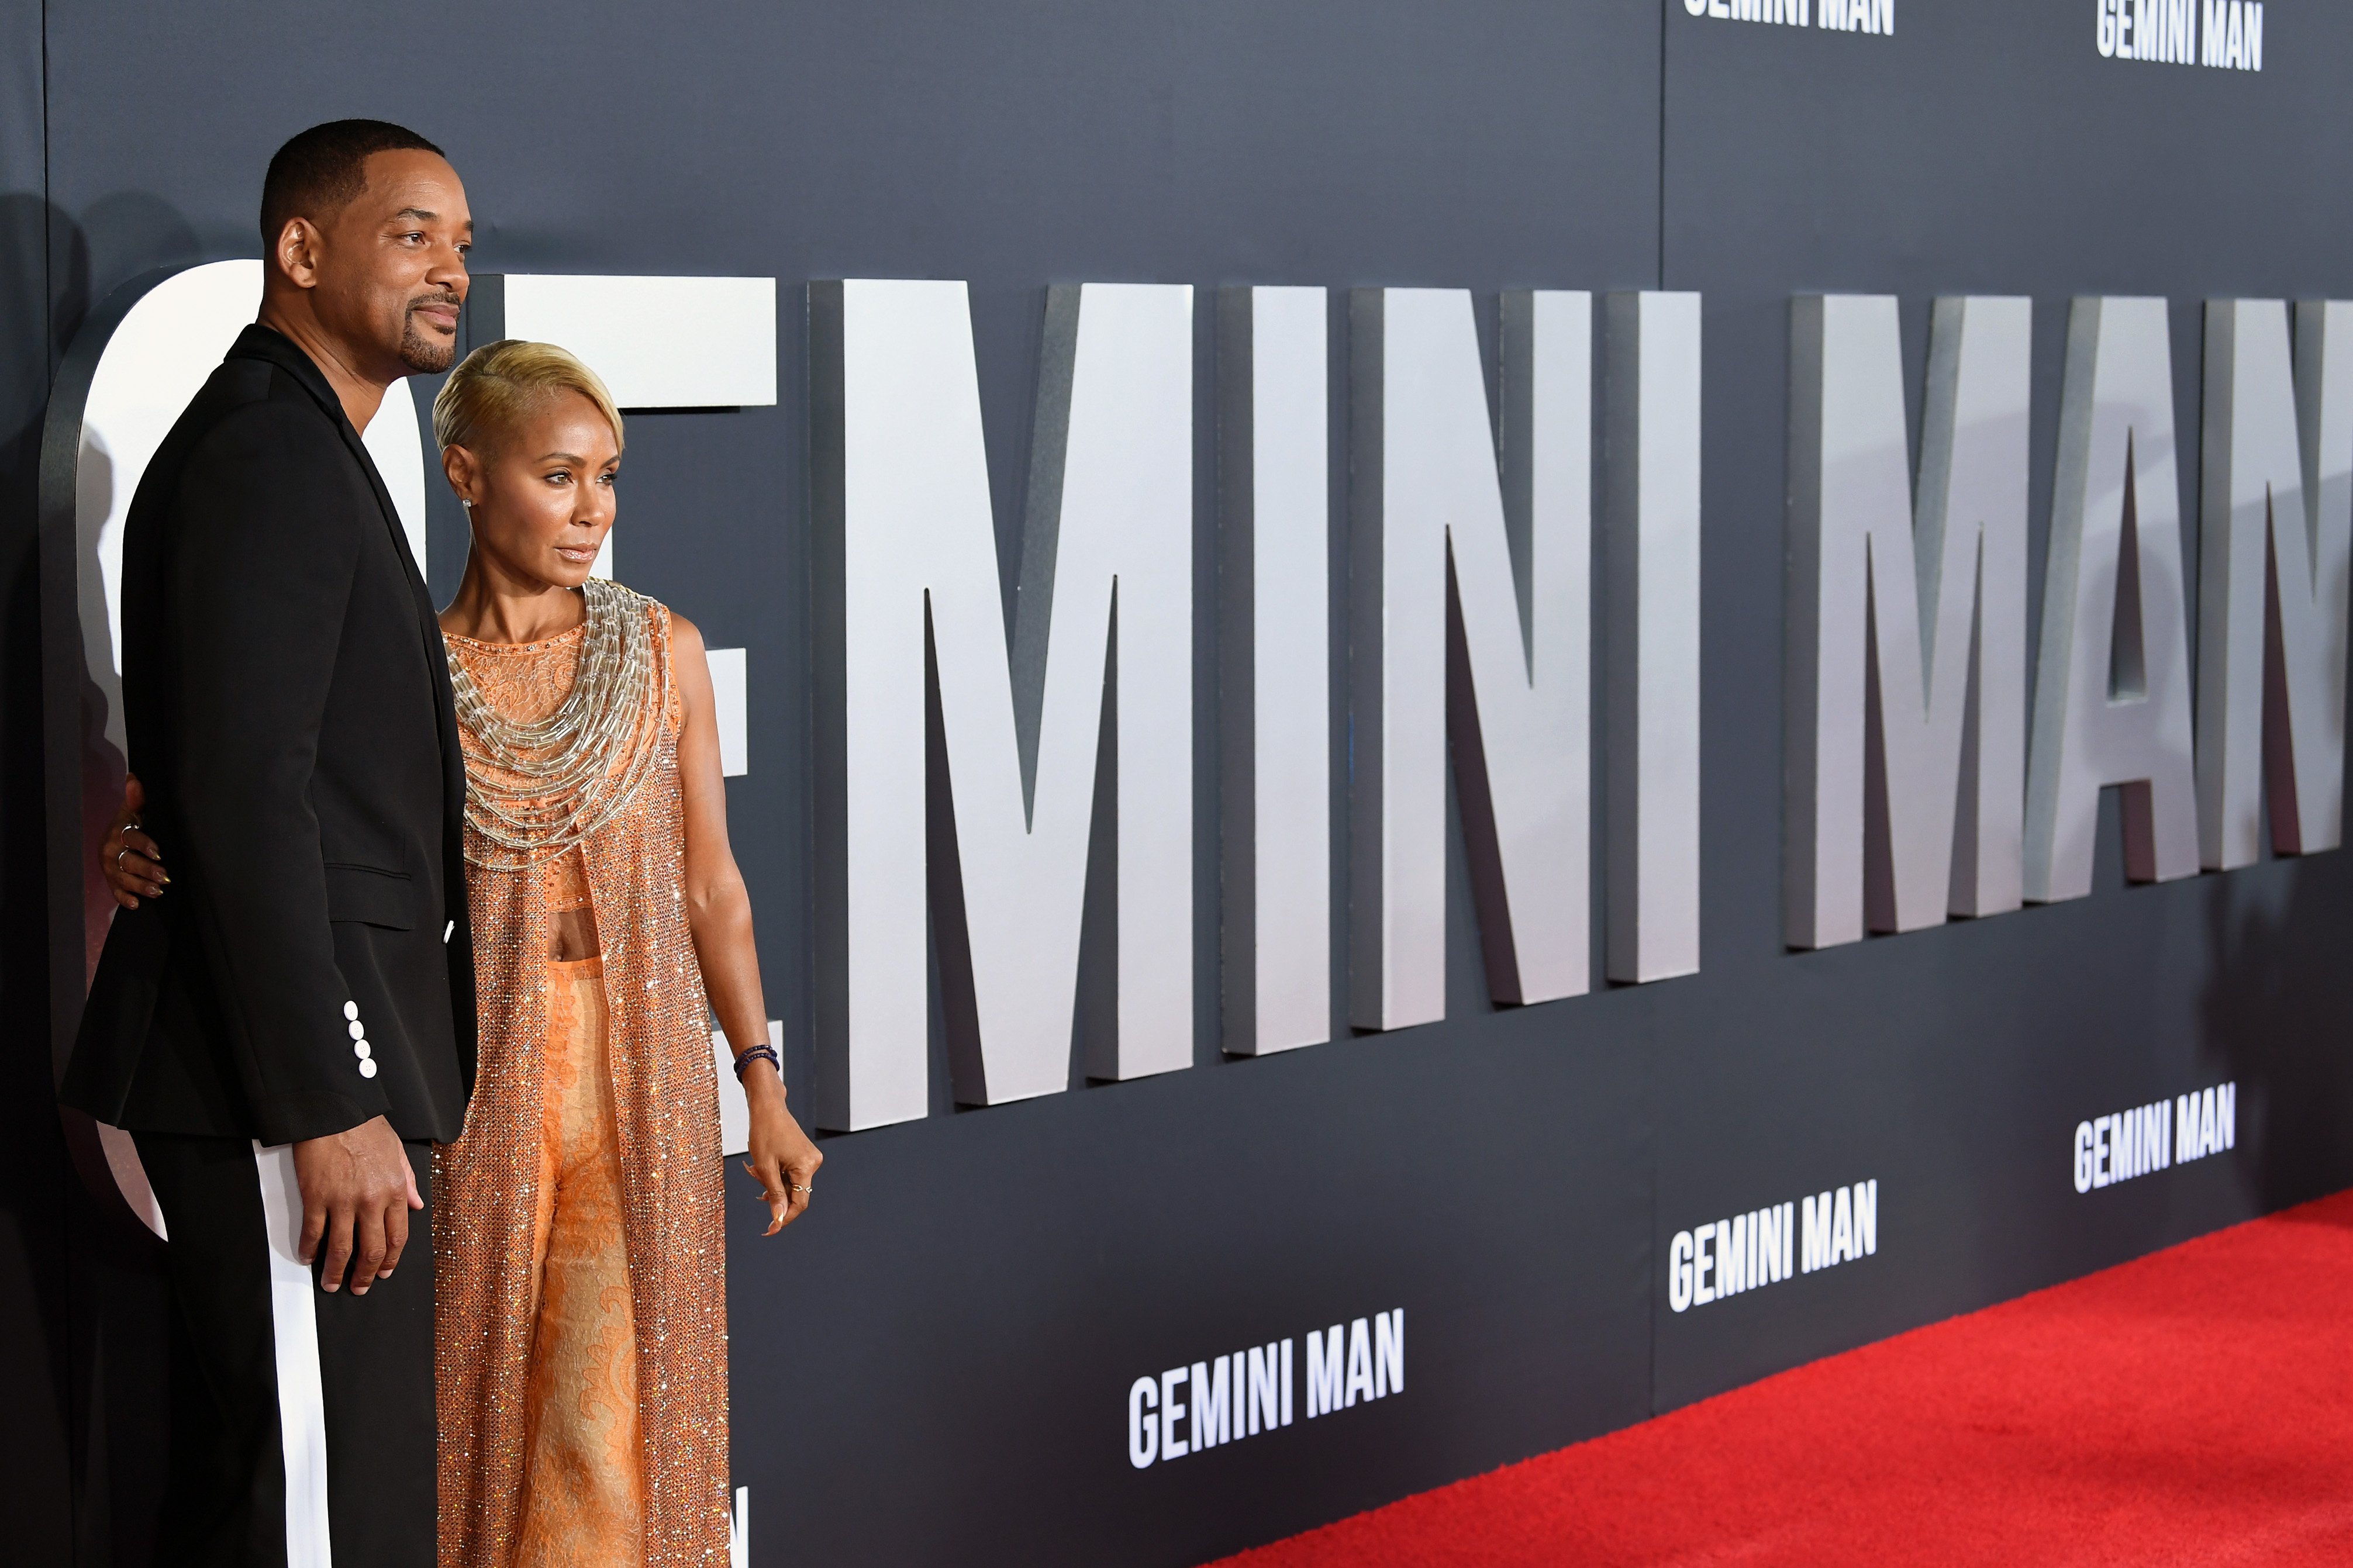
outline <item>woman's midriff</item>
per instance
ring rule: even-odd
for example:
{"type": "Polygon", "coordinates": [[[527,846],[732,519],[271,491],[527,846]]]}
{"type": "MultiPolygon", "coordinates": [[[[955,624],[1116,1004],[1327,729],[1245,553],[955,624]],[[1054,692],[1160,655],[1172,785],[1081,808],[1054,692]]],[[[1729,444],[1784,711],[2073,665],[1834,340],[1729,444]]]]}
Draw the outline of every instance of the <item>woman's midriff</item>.
{"type": "Polygon", "coordinates": [[[556,858],[548,867],[546,894],[551,936],[550,958],[556,963],[575,963],[600,955],[601,947],[591,891],[581,850],[576,847],[556,858]]]}

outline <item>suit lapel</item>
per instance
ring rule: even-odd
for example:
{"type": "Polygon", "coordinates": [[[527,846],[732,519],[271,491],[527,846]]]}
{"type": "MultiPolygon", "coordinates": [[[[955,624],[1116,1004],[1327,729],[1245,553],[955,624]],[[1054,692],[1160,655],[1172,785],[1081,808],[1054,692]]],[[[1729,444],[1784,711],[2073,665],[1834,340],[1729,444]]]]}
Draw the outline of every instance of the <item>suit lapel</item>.
{"type": "Polygon", "coordinates": [[[461,820],[465,791],[464,766],[444,645],[428,590],[411,549],[396,507],[359,433],[352,426],[331,385],[308,354],[284,335],[257,323],[243,330],[228,356],[263,358],[290,374],[321,405],[368,480],[394,550],[410,590],[431,680],[445,774],[445,816],[452,826],[461,820]]]}
{"type": "Polygon", "coordinates": [[[353,429],[347,418],[338,418],[338,427],[343,440],[369,479],[396,554],[403,567],[416,608],[428,668],[432,673],[438,727],[444,758],[446,815],[455,823],[461,812],[465,791],[462,751],[458,733],[453,694],[447,664],[447,650],[428,590],[411,550],[396,508],[361,437],[353,429]]]}

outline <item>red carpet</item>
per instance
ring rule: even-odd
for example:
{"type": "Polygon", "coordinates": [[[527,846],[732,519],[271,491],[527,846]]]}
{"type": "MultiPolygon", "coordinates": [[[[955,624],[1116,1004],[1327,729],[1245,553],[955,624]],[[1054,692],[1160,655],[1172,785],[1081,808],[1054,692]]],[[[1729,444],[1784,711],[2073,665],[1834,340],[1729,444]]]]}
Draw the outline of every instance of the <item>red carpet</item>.
{"type": "Polygon", "coordinates": [[[1225,1568],[1556,1568],[1560,1565],[1899,1564],[2353,1564],[2353,1193],[2192,1241],[2128,1265],[1800,1368],[1610,1436],[1419,1496],[1226,1561],[1225,1568]]]}

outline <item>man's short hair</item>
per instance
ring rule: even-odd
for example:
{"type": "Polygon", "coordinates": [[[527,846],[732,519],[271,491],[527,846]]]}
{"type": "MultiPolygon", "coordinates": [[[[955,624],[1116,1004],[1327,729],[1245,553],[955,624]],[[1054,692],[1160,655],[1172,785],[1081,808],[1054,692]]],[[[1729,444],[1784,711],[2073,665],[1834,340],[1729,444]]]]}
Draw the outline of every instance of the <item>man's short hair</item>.
{"type": "Polygon", "coordinates": [[[272,157],[265,176],[259,220],[266,256],[273,250],[287,222],[300,216],[324,224],[364,192],[365,185],[364,160],[381,152],[418,151],[443,156],[442,149],[422,136],[399,125],[375,120],[350,119],[319,124],[292,136],[272,157]]]}

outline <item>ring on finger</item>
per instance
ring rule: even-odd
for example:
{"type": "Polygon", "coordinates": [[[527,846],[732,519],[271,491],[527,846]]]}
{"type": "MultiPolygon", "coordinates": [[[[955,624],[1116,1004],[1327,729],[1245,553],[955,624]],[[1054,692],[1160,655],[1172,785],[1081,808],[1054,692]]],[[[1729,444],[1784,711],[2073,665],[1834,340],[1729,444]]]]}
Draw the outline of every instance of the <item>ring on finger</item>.
{"type": "Polygon", "coordinates": [[[788,1187],[788,1191],[807,1194],[813,1193],[813,1186],[808,1184],[793,1184],[788,1187]]]}

